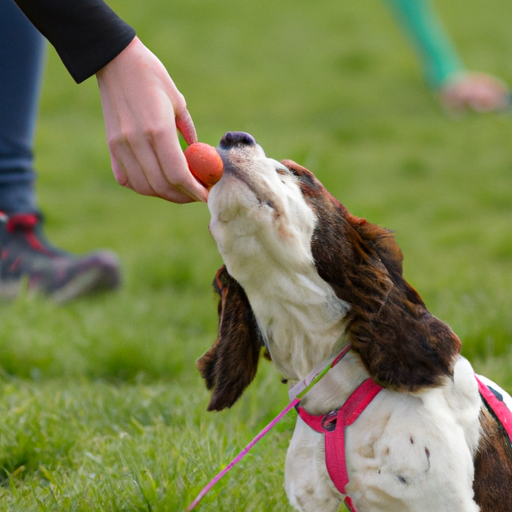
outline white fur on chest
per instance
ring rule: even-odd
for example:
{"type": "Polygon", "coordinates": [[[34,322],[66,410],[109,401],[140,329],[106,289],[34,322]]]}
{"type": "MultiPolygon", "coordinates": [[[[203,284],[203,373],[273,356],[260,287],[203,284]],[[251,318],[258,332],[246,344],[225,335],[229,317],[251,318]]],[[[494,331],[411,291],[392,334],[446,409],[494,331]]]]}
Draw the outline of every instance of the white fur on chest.
{"type": "MultiPolygon", "coordinates": [[[[400,393],[383,389],[353,424],[346,428],[345,446],[349,483],[346,489],[360,512],[478,512],[479,508],[472,499],[473,461],[479,438],[479,414],[481,403],[473,371],[467,360],[460,358],[456,365],[453,380],[447,378],[444,387],[429,389],[416,394],[400,393]]],[[[299,511],[322,510],[333,512],[339,509],[340,494],[336,491],[328,475],[325,461],[324,436],[315,432],[299,418],[287,455],[286,472],[286,491],[291,502],[299,511]]],[[[306,408],[315,409],[315,404],[329,404],[329,408],[341,406],[351,392],[365,377],[364,373],[359,373],[352,353],[330,372],[325,379],[316,386],[304,404],[306,408]]]]}
{"type": "Polygon", "coordinates": [[[258,165],[253,164],[245,180],[252,180],[249,186],[245,181],[228,174],[211,190],[208,202],[211,214],[210,230],[229,272],[244,288],[275,365],[290,380],[304,378],[316,365],[330,357],[343,343],[344,324],[343,320],[348,310],[348,305],[336,297],[331,287],[318,276],[311,251],[311,240],[317,220],[315,214],[305,201],[292,176],[282,176],[276,173],[276,166],[283,166],[274,160],[263,158],[258,165]]]}

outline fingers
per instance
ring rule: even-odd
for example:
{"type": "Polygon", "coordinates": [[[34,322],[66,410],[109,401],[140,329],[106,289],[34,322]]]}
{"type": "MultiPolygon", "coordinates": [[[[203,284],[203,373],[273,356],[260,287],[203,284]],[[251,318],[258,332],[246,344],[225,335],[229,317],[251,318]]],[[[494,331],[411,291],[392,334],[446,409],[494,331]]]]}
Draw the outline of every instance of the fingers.
{"type": "MultiPolygon", "coordinates": [[[[192,177],[178,142],[175,146],[173,140],[166,131],[157,134],[152,133],[146,137],[139,137],[125,138],[111,143],[112,166],[115,178],[118,183],[135,191],[140,194],[158,197],[177,203],[186,203],[194,201],[207,201],[207,190],[192,177]]],[[[177,141],[177,135],[173,138],[177,141]]]]}
{"type": "MultiPolygon", "coordinates": [[[[206,202],[208,195],[207,189],[196,180],[190,171],[186,160],[178,140],[177,134],[170,136],[169,131],[166,131],[155,134],[152,140],[152,147],[157,159],[157,164],[165,177],[166,182],[170,184],[171,188],[189,197],[190,200],[206,202]]],[[[197,140],[195,133],[195,129],[187,133],[188,140],[197,140]]]]}

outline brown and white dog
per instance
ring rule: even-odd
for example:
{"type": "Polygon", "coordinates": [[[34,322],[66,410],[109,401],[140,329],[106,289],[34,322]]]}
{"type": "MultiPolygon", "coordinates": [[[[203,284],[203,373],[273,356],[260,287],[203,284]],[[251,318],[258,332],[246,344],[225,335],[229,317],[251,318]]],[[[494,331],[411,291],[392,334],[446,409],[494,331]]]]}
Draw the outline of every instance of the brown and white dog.
{"type": "MultiPolygon", "coordinates": [[[[346,458],[349,480],[346,490],[358,512],[512,512],[512,454],[505,431],[481,401],[472,367],[460,354],[461,342],[448,326],[430,314],[419,295],[402,277],[402,253],[389,231],[351,215],[343,205],[333,198],[310,171],[291,161],[278,162],[267,157],[251,135],[231,131],[223,137],[217,149],[224,162],[224,176],[209,192],[210,230],[226,265],[218,273],[215,284],[219,296],[219,337],[213,346],[198,362],[200,372],[213,392],[208,410],[221,410],[234,404],[255,375],[262,347],[266,347],[275,366],[291,384],[305,378],[317,365],[329,362],[349,342],[353,349],[304,398],[301,405],[311,414],[326,414],[341,407],[354,390],[368,377],[384,387],[354,424],[346,428],[346,458]]],[[[299,512],[337,511],[343,498],[330,480],[326,467],[323,435],[312,430],[299,416],[287,455],[285,472],[286,492],[291,503],[299,512]]]]}

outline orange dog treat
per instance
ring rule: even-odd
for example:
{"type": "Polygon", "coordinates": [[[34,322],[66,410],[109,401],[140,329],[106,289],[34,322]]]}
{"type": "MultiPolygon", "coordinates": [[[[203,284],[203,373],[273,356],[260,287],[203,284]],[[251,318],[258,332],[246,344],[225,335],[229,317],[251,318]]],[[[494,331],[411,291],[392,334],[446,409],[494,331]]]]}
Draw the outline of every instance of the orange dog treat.
{"type": "Polygon", "coordinates": [[[200,181],[209,189],[221,179],[223,171],[223,163],[221,158],[213,146],[205,143],[198,142],[192,144],[185,149],[184,154],[190,170],[195,177],[200,181]]]}

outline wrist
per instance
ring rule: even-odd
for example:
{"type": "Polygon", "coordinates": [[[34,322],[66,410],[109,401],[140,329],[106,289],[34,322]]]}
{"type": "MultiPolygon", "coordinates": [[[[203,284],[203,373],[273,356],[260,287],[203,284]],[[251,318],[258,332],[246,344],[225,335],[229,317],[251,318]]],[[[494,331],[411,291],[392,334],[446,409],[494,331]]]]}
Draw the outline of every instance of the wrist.
{"type": "Polygon", "coordinates": [[[124,62],[129,61],[140,48],[144,46],[140,40],[136,35],[128,45],[107,64],[96,72],[96,78],[101,79],[107,75],[108,75],[111,70],[119,68],[121,66],[123,66],[124,62]]]}

